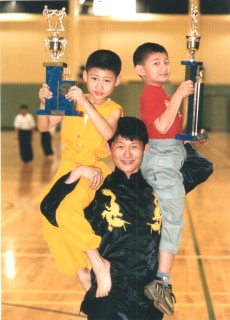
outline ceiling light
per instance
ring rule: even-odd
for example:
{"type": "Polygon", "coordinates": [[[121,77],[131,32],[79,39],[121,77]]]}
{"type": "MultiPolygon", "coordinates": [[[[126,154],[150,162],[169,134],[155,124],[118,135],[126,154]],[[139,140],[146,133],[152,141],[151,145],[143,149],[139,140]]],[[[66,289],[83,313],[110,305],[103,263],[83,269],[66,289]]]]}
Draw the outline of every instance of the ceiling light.
{"type": "Polygon", "coordinates": [[[93,9],[93,11],[94,15],[105,16],[115,16],[119,17],[127,15],[131,15],[136,13],[136,0],[94,0],[93,9]]]}

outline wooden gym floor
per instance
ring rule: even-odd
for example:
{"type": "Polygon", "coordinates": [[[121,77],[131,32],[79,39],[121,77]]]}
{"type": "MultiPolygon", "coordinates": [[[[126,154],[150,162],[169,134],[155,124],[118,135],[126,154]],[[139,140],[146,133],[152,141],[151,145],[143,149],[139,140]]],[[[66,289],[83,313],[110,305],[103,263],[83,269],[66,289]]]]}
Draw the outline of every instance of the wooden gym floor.
{"type": "MultiPolygon", "coordinates": [[[[33,143],[35,157],[32,166],[21,165],[18,154],[18,146],[13,132],[2,132],[2,165],[1,169],[2,177],[2,232],[1,236],[2,248],[2,320],[68,320],[85,319],[84,315],[79,313],[79,306],[84,293],[79,284],[77,279],[62,274],[58,271],[43,239],[39,208],[39,198],[44,188],[52,178],[58,166],[60,157],[59,138],[59,133],[56,133],[54,140],[56,156],[53,161],[47,160],[43,156],[40,144],[40,134],[36,132],[33,143]]],[[[214,164],[215,171],[208,181],[198,187],[186,197],[185,216],[186,222],[180,251],[175,260],[171,282],[177,299],[175,316],[170,319],[179,320],[230,320],[230,170],[230,135],[222,132],[211,132],[209,136],[209,141],[199,150],[210,159],[214,164]]]]}

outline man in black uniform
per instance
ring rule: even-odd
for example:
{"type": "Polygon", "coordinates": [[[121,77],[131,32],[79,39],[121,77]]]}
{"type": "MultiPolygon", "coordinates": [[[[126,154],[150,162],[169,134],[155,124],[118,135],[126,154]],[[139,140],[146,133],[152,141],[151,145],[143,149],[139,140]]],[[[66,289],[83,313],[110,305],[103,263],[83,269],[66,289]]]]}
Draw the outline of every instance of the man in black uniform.
{"type": "MultiPolygon", "coordinates": [[[[110,270],[112,282],[112,288],[108,296],[101,298],[95,298],[97,286],[95,276],[91,273],[91,287],[87,292],[81,306],[81,310],[88,315],[88,320],[159,320],[163,318],[163,313],[156,309],[153,303],[144,295],[144,287],[150,283],[154,278],[157,271],[161,222],[161,215],[156,197],[151,188],[143,178],[139,169],[148,141],[147,131],[142,121],[131,117],[124,117],[119,120],[117,130],[114,136],[109,142],[111,155],[115,165],[115,170],[106,178],[101,186],[97,191],[94,199],[85,210],[85,216],[91,224],[96,234],[101,236],[102,240],[98,249],[102,257],[110,262],[110,270]]],[[[97,174],[90,168],[80,166],[59,179],[41,203],[41,210],[50,223],[58,227],[55,215],[57,207],[65,196],[73,190],[81,177],[89,179],[91,187],[94,189],[101,180],[98,167],[97,174]]],[[[212,164],[188,144],[191,150],[189,157],[182,169],[186,193],[192,190],[195,186],[204,181],[209,177],[213,170],[212,164]]],[[[173,311],[174,305],[174,298],[169,291],[167,295],[173,311]]],[[[166,294],[162,292],[162,300],[166,294]]]]}
{"type": "MultiPolygon", "coordinates": [[[[108,296],[101,298],[95,298],[97,286],[94,273],[91,278],[92,285],[86,294],[80,309],[88,316],[88,320],[159,320],[163,318],[163,313],[156,309],[151,301],[144,295],[144,286],[153,280],[157,272],[161,221],[161,215],[156,197],[152,189],[143,178],[140,171],[140,165],[149,140],[145,126],[141,120],[131,117],[124,117],[119,120],[117,130],[114,136],[109,142],[111,155],[115,165],[115,170],[106,178],[101,186],[97,191],[94,199],[85,210],[85,216],[91,224],[96,234],[101,236],[101,243],[98,249],[102,257],[110,262],[110,270],[112,282],[112,287],[108,296]]],[[[61,177],[41,203],[41,211],[51,223],[55,216],[55,211],[58,205],[65,195],[73,189],[78,181],[70,184],[65,183],[71,173],[61,177]]]]}

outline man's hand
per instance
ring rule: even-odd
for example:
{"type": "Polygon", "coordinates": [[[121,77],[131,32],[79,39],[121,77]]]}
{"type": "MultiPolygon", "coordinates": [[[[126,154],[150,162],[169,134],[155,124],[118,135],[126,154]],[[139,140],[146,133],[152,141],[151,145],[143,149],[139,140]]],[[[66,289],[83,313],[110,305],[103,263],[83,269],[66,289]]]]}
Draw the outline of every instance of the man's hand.
{"type": "Polygon", "coordinates": [[[102,173],[100,168],[91,166],[79,166],[73,170],[72,171],[70,175],[65,182],[65,183],[69,184],[75,182],[82,177],[89,180],[89,187],[93,190],[94,190],[99,186],[102,181],[103,178],[102,173]]]}

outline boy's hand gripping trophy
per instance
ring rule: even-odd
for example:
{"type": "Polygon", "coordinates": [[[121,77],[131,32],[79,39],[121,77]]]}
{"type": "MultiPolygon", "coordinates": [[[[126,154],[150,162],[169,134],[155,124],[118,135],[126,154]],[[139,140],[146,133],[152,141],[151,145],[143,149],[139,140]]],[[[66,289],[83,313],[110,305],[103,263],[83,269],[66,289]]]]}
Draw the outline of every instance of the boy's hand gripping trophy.
{"type": "Polygon", "coordinates": [[[191,28],[190,33],[186,36],[187,42],[187,48],[189,52],[190,56],[189,61],[182,61],[181,64],[186,66],[185,80],[192,80],[194,84],[194,94],[189,96],[187,102],[186,108],[187,112],[186,133],[184,134],[177,134],[175,139],[182,140],[195,141],[204,140],[208,138],[207,133],[201,133],[202,125],[203,98],[203,94],[204,84],[203,79],[204,77],[203,62],[195,62],[195,53],[199,48],[200,38],[201,38],[197,30],[197,21],[198,11],[197,6],[192,4],[190,10],[191,28]]]}
{"type": "Polygon", "coordinates": [[[53,33],[44,41],[45,45],[45,49],[48,55],[52,58],[52,62],[44,62],[43,64],[46,68],[46,81],[53,95],[51,99],[46,99],[45,108],[44,110],[37,110],[37,115],[47,115],[76,116],[79,114],[75,109],[75,105],[73,101],[68,101],[65,97],[65,95],[68,91],[70,87],[76,85],[76,82],[74,81],[67,80],[69,75],[69,70],[66,63],[62,62],[58,62],[59,58],[64,54],[66,49],[67,41],[64,37],[60,35],[59,31],[64,31],[63,20],[66,15],[65,8],[58,10],[57,9],[53,10],[48,9],[48,6],[46,5],[43,11],[43,16],[47,17],[48,26],[47,31],[51,31],[53,33]],[[52,26],[52,22],[55,22],[54,26],[52,26]]]}

